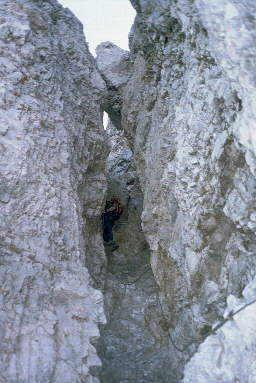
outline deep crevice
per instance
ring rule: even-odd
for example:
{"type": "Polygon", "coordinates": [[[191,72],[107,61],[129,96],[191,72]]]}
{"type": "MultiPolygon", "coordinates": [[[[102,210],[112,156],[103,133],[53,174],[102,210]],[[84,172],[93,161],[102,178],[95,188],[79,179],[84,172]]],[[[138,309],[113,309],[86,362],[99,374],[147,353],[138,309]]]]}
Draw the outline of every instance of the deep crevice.
{"type": "Polygon", "coordinates": [[[124,205],[124,213],[116,224],[114,230],[114,238],[120,248],[112,253],[106,248],[107,263],[105,270],[102,261],[91,258],[91,272],[98,287],[100,286],[104,295],[107,324],[100,326],[101,337],[95,344],[99,356],[102,362],[102,369],[95,368],[92,373],[98,376],[101,383],[125,383],[129,382],[138,383],[166,383],[175,382],[177,377],[170,367],[170,351],[168,345],[168,329],[165,325],[165,319],[161,311],[158,288],[151,269],[149,248],[141,228],[142,195],[131,152],[122,133],[117,131],[110,123],[107,129],[108,138],[111,149],[107,162],[107,175],[108,183],[107,198],[114,194],[120,198],[124,205]],[[106,275],[103,279],[99,272],[99,262],[106,275]]]}

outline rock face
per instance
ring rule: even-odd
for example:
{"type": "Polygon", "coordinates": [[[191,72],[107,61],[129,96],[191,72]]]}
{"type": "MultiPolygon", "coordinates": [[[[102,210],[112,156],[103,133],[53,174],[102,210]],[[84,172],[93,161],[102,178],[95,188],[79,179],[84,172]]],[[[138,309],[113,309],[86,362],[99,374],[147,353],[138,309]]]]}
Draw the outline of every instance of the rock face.
{"type": "MultiPolygon", "coordinates": [[[[213,324],[222,317],[225,310],[227,297],[230,293],[240,298],[244,287],[254,278],[256,265],[255,230],[255,118],[254,97],[255,87],[255,48],[253,42],[255,38],[255,5],[253,1],[217,1],[199,0],[155,1],[132,0],[137,16],[130,36],[131,60],[132,66],[126,87],[123,83],[115,92],[122,97],[121,123],[133,153],[143,195],[142,227],[150,248],[153,272],[159,287],[164,314],[168,321],[171,337],[170,348],[173,352],[173,358],[169,368],[180,372],[173,381],[181,379],[183,365],[196,350],[198,344],[204,340],[213,324]]],[[[111,68],[101,68],[103,75],[116,70],[116,78],[120,77],[118,65],[111,68]]],[[[192,383],[197,381],[196,375],[189,375],[192,383]]]]}
{"type": "Polygon", "coordinates": [[[245,288],[243,295],[243,299],[238,299],[233,296],[229,296],[227,301],[228,305],[225,316],[227,320],[231,312],[233,315],[215,335],[211,335],[200,347],[198,351],[185,368],[185,374],[184,383],[190,383],[194,381],[201,383],[222,383],[245,382],[256,382],[256,356],[255,335],[256,295],[256,278],[245,288]]]}
{"type": "Polygon", "coordinates": [[[97,383],[99,375],[102,383],[146,383],[209,382],[214,383],[255,382],[255,319],[256,215],[255,59],[256,3],[250,0],[131,0],[138,13],[130,37],[130,54],[107,42],[98,47],[97,69],[84,40],[81,24],[54,0],[7,0],[2,2],[0,12],[0,94],[0,157],[0,238],[1,244],[0,383],[97,383]],[[120,247],[115,253],[105,256],[100,228],[100,215],[106,190],[108,195],[117,194],[125,203],[125,212],[115,228],[115,238],[120,247]],[[107,151],[106,136],[103,130],[101,104],[120,133],[111,128],[111,152],[107,163],[108,191],[105,176],[107,151]],[[101,340],[97,343],[99,335],[98,324],[105,322],[102,293],[94,287],[104,292],[107,325],[101,327],[101,340]],[[103,362],[103,369],[99,372],[100,363],[94,344],[103,362]],[[125,146],[124,135],[130,147],[125,146]]]}
{"type": "Polygon", "coordinates": [[[82,26],[68,10],[64,10],[55,0],[45,1],[7,0],[1,3],[0,18],[0,37],[1,61],[0,84],[1,99],[0,112],[1,118],[0,141],[1,167],[0,206],[1,254],[0,261],[1,295],[0,330],[1,356],[0,381],[9,383],[82,382],[97,382],[90,374],[89,367],[101,364],[89,340],[99,336],[98,323],[105,321],[101,293],[91,287],[85,261],[89,248],[101,256],[104,250],[99,235],[88,240],[90,225],[99,214],[106,187],[104,171],[105,156],[102,121],[101,100],[105,87],[104,83],[97,71],[84,39],[82,26]]]}

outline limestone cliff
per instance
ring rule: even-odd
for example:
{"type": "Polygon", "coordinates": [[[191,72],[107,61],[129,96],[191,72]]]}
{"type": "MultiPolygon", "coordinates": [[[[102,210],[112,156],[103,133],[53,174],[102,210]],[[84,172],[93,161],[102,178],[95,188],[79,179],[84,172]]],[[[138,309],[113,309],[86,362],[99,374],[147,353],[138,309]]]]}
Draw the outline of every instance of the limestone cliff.
{"type": "Polygon", "coordinates": [[[0,383],[98,383],[152,383],[212,383],[255,382],[255,310],[256,226],[255,71],[256,3],[249,0],[130,0],[138,13],[130,35],[130,52],[124,51],[107,41],[97,48],[97,68],[84,39],[82,26],[69,10],[63,8],[54,0],[4,0],[0,9],[0,95],[0,201],[1,281],[0,342],[0,383]],[[122,199],[126,210],[113,231],[119,248],[115,253],[105,252],[102,241],[100,216],[104,198],[114,193],[122,199]],[[102,108],[107,111],[117,130],[109,125],[107,135],[102,126],[102,108]],[[99,370],[100,362],[95,346],[104,367],[99,370]],[[103,295],[107,320],[103,312],[103,295]]]}
{"type": "MultiPolygon", "coordinates": [[[[69,10],[65,10],[55,1],[6,0],[1,2],[0,13],[0,47],[1,53],[0,90],[1,96],[0,163],[1,245],[0,267],[1,291],[0,336],[1,340],[0,381],[4,383],[97,382],[90,374],[89,368],[100,363],[90,340],[98,336],[98,322],[104,322],[102,296],[100,292],[91,287],[85,263],[85,257],[91,244],[83,232],[90,233],[90,222],[99,214],[106,186],[105,179],[105,156],[102,121],[101,98],[104,93],[105,85],[97,71],[84,39],[82,26],[69,10]]],[[[94,237],[94,253],[103,254],[101,238],[94,237]]]]}
{"type": "MultiPolygon", "coordinates": [[[[170,351],[173,356],[169,369],[180,370],[174,381],[178,381],[182,375],[182,367],[209,333],[212,325],[223,318],[228,294],[240,297],[244,288],[254,278],[256,265],[255,224],[255,110],[254,106],[255,78],[254,74],[255,50],[253,42],[255,38],[255,3],[251,1],[180,0],[174,1],[132,0],[137,16],[130,35],[131,60],[132,68],[126,73],[127,83],[120,85],[112,97],[121,96],[121,125],[132,149],[143,195],[142,227],[151,251],[151,265],[160,290],[162,305],[167,318],[170,336],[170,351]]],[[[108,63],[113,68],[99,67],[104,76],[108,76],[108,86],[113,93],[113,70],[117,71],[116,78],[123,77],[124,68],[113,64],[114,58],[108,63]]],[[[197,382],[197,376],[190,375],[189,381],[197,382]]],[[[116,50],[108,45],[102,48],[116,50]]]]}

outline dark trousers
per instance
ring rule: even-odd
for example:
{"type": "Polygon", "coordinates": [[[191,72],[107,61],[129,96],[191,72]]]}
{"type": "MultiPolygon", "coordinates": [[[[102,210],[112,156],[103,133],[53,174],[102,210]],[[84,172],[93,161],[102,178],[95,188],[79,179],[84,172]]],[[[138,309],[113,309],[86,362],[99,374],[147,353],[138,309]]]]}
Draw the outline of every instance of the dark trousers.
{"type": "Polygon", "coordinates": [[[108,242],[113,240],[113,231],[114,221],[114,217],[106,214],[103,214],[103,238],[105,242],[108,242]]]}

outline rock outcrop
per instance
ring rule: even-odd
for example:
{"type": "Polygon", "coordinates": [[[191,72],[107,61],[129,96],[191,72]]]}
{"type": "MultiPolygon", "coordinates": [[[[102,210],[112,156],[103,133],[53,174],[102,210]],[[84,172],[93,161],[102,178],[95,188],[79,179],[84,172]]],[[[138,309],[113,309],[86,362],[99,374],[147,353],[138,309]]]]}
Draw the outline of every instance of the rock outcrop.
{"type": "Polygon", "coordinates": [[[254,0],[130,0],[138,13],[130,35],[130,53],[107,41],[98,47],[97,68],[84,39],[82,26],[69,10],[63,8],[54,0],[5,0],[0,8],[0,95],[0,157],[0,239],[1,243],[0,382],[15,383],[98,383],[134,383],[255,382],[255,330],[256,210],[255,65],[256,5],[254,0]],[[115,238],[120,247],[115,253],[103,252],[100,216],[105,193],[118,195],[125,203],[125,211],[115,228],[115,238]],[[109,127],[111,151],[106,164],[108,152],[107,136],[102,125],[103,106],[116,128],[109,127]],[[108,322],[104,326],[103,295],[108,322]],[[96,347],[104,367],[99,371],[100,363],[96,347]]]}
{"type": "MultiPolygon", "coordinates": [[[[254,64],[256,55],[253,42],[255,37],[255,2],[217,1],[200,0],[156,1],[131,0],[138,13],[130,37],[130,59],[132,66],[127,84],[119,87],[115,93],[122,99],[121,124],[133,153],[143,195],[142,227],[151,251],[151,264],[160,292],[164,314],[167,319],[170,335],[170,349],[174,353],[170,369],[181,370],[173,381],[181,379],[184,364],[206,337],[214,323],[222,318],[226,307],[227,295],[232,294],[239,298],[244,288],[254,277],[256,268],[255,223],[255,110],[253,106],[255,87],[254,64]]],[[[120,78],[119,69],[116,65],[111,68],[100,68],[103,74],[117,72],[115,77],[120,78]]],[[[106,85],[112,89],[111,81],[106,85]]]]}
{"type": "Polygon", "coordinates": [[[104,135],[102,123],[101,99],[106,87],[98,72],[84,39],[82,25],[68,10],[64,10],[55,0],[45,1],[1,1],[0,18],[0,36],[1,62],[0,83],[1,100],[0,110],[1,120],[0,139],[1,167],[0,205],[1,213],[0,225],[1,237],[0,276],[1,280],[0,361],[0,381],[4,383],[97,382],[90,374],[90,367],[101,364],[90,341],[99,336],[98,323],[104,321],[102,294],[90,285],[90,279],[85,265],[87,253],[92,250],[101,256],[104,252],[99,232],[88,239],[92,223],[99,214],[106,189],[104,135]]]}

